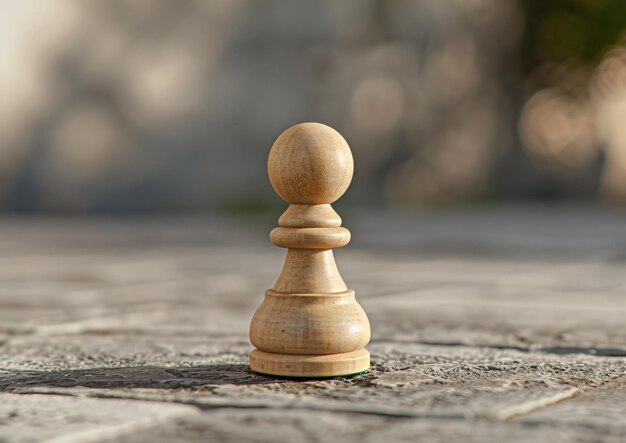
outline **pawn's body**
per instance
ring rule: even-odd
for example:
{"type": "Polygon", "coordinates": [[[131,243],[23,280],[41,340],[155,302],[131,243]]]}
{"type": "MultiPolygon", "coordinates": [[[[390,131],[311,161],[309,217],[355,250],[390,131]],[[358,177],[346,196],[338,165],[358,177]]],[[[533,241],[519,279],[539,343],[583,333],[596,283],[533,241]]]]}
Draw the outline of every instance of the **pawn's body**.
{"type": "Polygon", "coordinates": [[[353,175],[353,161],[349,147],[341,135],[328,126],[315,123],[304,123],[288,129],[275,142],[269,155],[268,172],[274,190],[291,205],[279,220],[279,227],[271,232],[270,239],[277,246],[288,248],[286,260],[281,274],[271,290],[266,291],[265,299],[254,315],[250,329],[250,340],[257,348],[250,355],[251,370],[272,375],[298,377],[316,377],[346,375],[361,372],[369,368],[369,353],[364,348],[370,339],[370,328],[366,314],[355,299],[354,291],[347,288],[335,265],[332,248],[345,246],[350,240],[350,232],[341,226],[341,219],[330,205],[346,191],[353,175]]]}

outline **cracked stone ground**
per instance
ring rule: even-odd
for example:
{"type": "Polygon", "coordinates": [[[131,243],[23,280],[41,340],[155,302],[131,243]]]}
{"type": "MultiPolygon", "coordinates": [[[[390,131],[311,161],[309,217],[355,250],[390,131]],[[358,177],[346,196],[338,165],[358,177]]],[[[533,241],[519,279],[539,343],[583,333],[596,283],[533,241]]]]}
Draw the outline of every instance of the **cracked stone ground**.
{"type": "Polygon", "coordinates": [[[344,219],[353,234],[353,244],[336,252],[339,269],[367,312],[373,327],[372,370],[352,378],[300,381],[265,378],[249,372],[247,329],[252,314],[280,271],[284,253],[265,240],[277,217],[240,220],[206,218],[118,219],[4,218],[0,227],[0,442],[59,442],[286,441],[570,442],[626,442],[626,214],[586,208],[549,209],[519,208],[397,216],[361,213],[345,214],[344,219]]]}

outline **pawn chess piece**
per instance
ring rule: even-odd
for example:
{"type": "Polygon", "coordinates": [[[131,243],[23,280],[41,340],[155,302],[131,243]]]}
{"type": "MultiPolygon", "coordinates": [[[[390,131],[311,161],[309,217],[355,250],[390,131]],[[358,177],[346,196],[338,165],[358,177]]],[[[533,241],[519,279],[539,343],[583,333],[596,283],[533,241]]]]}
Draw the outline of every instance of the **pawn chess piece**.
{"type": "Polygon", "coordinates": [[[288,128],[275,142],[269,155],[268,170],[270,181],[276,193],[290,205],[279,219],[279,227],[271,231],[270,239],[275,245],[288,249],[283,269],[273,288],[266,291],[264,300],[253,317],[250,328],[250,340],[255,347],[250,356],[250,369],[263,374],[293,377],[324,377],[354,374],[367,370],[370,364],[370,353],[364,348],[370,340],[370,327],[366,314],[356,301],[354,291],[347,288],[336,267],[332,249],[344,246],[350,241],[350,232],[341,226],[341,219],[330,205],[343,195],[351,181],[353,173],[353,159],[348,145],[342,136],[332,128],[318,123],[304,123],[288,128]]]}

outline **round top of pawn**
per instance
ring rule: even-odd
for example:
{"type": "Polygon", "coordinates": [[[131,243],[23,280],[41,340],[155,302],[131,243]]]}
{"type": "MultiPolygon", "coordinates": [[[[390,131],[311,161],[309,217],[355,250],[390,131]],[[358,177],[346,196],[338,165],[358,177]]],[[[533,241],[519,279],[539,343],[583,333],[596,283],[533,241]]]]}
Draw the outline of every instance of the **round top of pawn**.
{"type": "Polygon", "coordinates": [[[272,146],[268,161],[268,174],[273,188],[282,199],[291,204],[327,204],[332,203],[341,197],[347,189],[353,176],[353,159],[349,146],[345,140],[337,131],[330,127],[319,123],[303,123],[291,127],[282,133],[272,146]]]}

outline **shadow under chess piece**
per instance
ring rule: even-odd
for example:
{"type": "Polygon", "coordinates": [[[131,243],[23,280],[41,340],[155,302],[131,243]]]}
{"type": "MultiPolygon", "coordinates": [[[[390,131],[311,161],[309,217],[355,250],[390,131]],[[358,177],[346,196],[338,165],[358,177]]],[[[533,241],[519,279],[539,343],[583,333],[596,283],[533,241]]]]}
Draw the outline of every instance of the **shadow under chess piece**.
{"type": "Polygon", "coordinates": [[[279,219],[279,227],[271,231],[270,238],[275,245],[288,249],[283,269],[273,288],[266,291],[264,300],[253,317],[250,328],[250,340],[255,347],[250,356],[250,369],[263,374],[292,377],[324,377],[354,374],[367,370],[370,364],[370,353],[364,348],[370,340],[370,327],[366,314],[356,300],[354,291],[347,288],[336,267],[332,249],[345,246],[350,241],[350,232],[341,226],[341,219],[330,205],[343,195],[351,182],[353,171],[353,159],[348,144],[336,130],[318,123],[304,123],[288,128],[275,142],[269,155],[268,166],[269,178],[274,189],[290,206],[279,219]]]}

